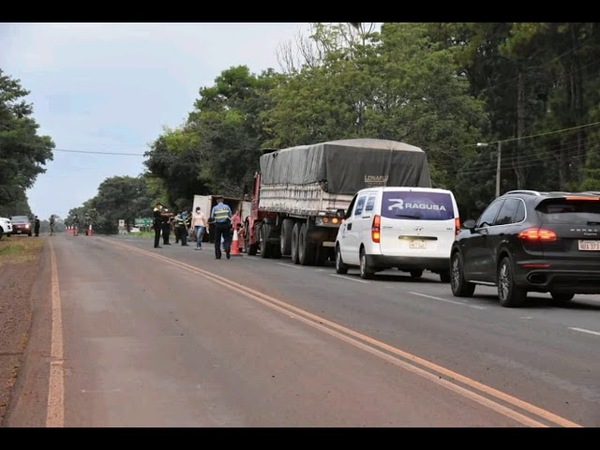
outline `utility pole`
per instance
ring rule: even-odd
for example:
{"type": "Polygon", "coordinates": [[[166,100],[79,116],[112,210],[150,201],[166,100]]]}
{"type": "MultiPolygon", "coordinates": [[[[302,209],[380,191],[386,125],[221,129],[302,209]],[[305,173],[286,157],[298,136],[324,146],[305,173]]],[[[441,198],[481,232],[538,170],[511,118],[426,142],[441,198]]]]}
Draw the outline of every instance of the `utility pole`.
{"type": "MultiPolygon", "coordinates": [[[[496,182],[496,189],[495,193],[496,197],[500,197],[500,192],[501,170],[501,160],[502,142],[498,140],[497,157],[496,182]]],[[[479,147],[486,147],[490,145],[489,143],[477,143],[476,145],[479,147]]]]}
{"type": "Polygon", "coordinates": [[[501,169],[501,141],[499,141],[498,144],[497,163],[496,184],[496,197],[500,197],[500,189],[501,169]]]}

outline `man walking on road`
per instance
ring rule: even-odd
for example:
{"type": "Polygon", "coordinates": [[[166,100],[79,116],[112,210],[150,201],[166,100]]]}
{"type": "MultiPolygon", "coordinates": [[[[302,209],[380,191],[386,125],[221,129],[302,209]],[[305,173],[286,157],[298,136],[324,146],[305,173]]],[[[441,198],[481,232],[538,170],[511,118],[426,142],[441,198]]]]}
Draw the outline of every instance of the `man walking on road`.
{"type": "Polygon", "coordinates": [[[215,238],[214,242],[215,248],[215,255],[216,259],[221,259],[222,254],[221,249],[221,239],[223,236],[223,247],[225,251],[227,259],[230,259],[231,237],[231,226],[232,210],[226,203],[225,205],[223,196],[217,196],[216,198],[218,203],[212,209],[210,219],[214,222],[215,238]]]}

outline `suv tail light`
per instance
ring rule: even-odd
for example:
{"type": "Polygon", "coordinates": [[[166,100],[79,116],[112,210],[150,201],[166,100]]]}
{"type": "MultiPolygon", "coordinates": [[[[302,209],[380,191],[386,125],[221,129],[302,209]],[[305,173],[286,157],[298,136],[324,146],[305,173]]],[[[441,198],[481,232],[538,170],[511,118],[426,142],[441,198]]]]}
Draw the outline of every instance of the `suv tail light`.
{"type": "Polygon", "coordinates": [[[461,222],[459,217],[455,218],[455,236],[457,236],[459,234],[461,226],[461,222]]]}
{"type": "Polygon", "coordinates": [[[372,225],[371,234],[371,238],[374,243],[380,243],[380,239],[381,235],[380,232],[381,216],[379,215],[374,215],[372,225]]]}
{"type": "Polygon", "coordinates": [[[537,228],[529,228],[520,232],[518,236],[519,239],[527,241],[542,241],[547,242],[556,241],[557,237],[556,233],[552,230],[543,228],[537,228]]]}

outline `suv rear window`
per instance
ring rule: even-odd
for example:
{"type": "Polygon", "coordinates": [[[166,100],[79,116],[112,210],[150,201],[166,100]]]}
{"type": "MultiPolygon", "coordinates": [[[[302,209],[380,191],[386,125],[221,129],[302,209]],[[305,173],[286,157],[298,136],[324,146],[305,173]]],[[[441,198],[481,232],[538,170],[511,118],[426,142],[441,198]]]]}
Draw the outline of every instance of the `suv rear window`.
{"type": "Polygon", "coordinates": [[[555,199],[549,199],[540,203],[536,209],[539,213],[543,214],[542,220],[546,223],[575,223],[583,225],[594,224],[600,224],[600,201],[596,200],[576,200],[564,198],[559,198],[555,199]]]}
{"type": "Polygon", "coordinates": [[[434,192],[400,191],[396,192],[391,191],[383,192],[382,207],[382,217],[404,220],[447,220],[455,218],[455,214],[451,195],[446,193],[434,192]]]}

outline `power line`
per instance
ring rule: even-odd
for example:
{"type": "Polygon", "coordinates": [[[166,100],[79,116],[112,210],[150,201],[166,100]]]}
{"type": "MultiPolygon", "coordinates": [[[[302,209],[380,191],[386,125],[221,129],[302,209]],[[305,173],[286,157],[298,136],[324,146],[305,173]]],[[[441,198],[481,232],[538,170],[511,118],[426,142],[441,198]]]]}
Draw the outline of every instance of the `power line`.
{"type": "Polygon", "coordinates": [[[53,149],[53,151],[63,152],[76,153],[94,154],[109,155],[135,156],[146,156],[145,154],[133,153],[112,152],[100,151],[91,151],[77,150],[57,149],[53,149]]]}
{"type": "MultiPolygon", "coordinates": [[[[571,131],[583,128],[600,125],[600,121],[581,125],[542,133],[538,134],[493,141],[485,141],[491,145],[496,144],[499,142],[506,143],[538,137],[548,136],[553,134],[571,131]]],[[[127,153],[119,152],[97,151],[76,150],[60,149],[53,149],[53,151],[76,153],[92,154],[111,155],[138,156],[146,157],[146,153],[127,153]]],[[[470,144],[467,146],[476,146],[476,144],[470,144]]]]}
{"type": "MultiPolygon", "coordinates": [[[[534,135],[524,136],[506,139],[505,140],[487,141],[486,142],[491,145],[499,142],[504,143],[511,142],[538,137],[541,137],[564,132],[571,131],[587,127],[590,127],[600,125],[600,122],[591,123],[572,127],[542,133],[534,135]]],[[[478,144],[470,144],[470,146],[475,146],[478,144]]]]}

